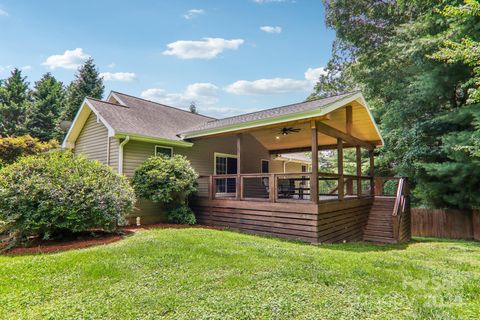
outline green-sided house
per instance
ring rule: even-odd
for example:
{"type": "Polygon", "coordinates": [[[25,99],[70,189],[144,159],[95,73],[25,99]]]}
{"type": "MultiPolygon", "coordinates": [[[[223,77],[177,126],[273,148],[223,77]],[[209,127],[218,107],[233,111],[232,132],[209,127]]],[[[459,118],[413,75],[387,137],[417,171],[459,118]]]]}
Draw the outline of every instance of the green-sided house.
{"type": "MultiPolygon", "coordinates": [[[[404,178],[373,178],[373,148],[384,145],[381,135],[361,93],[355,92],[260,111],[222,119],[212,118],[117,92],[111,92],[105,101],[86,98],[76,116],[62,146],[108,165],[121,174],[131,177],[136,169],[145,159],[156,154],[184,154],[199,174],[199,190],[192,205],[200,224],[225,227],[252,233],[271,235],[317,243],[363,240],[385,242],[403,242],[411,238],[407,187],[404,178]],[[336,150],[338,158],[338,170],[336,174],[319,172],[318,152],[324,150],[336,150]],[[357,167],[355,174],[344,174],[343,153],[344,148],[355,148],[357,167]],[[368,176],[361,173],[361,149],[369,151],[370,170],[368,176]],[[389,196],[384,195],[383,186],[386,181],[395,184],[396,193],[389,196]]],[[[164,218],[160,205],[140,199],[130,217],[133,221],[139,216],[143,224],[159,222],[164,218]]]]}

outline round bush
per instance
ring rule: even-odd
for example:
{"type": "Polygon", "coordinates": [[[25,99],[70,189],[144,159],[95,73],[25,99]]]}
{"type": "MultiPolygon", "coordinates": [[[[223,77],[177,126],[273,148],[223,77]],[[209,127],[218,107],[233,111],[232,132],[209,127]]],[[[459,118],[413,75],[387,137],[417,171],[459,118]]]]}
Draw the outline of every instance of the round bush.
{"type": "Polygon", "coordinates": [[[130,211],[135,201],[135,194],[127,179],[115,173],[111,168],[96,161],[92,161],[80,156],[75,157],[69,152],[52,152],[47,154],[26,157],[13,164],[6,166],[0,170],[0,220],[3,221],[5,231],[23,236],[40,236],[46,239],[57,233],[79,232],[94,228],[102,228],[110,231],[116,228],[117,224],[122,222],[124,215],[130,211]]]}
{"type": "Polygon", "coordinates": [[[189,195],[196,191],[196,188],[198,175],[192,167],[186,157],[179,155],[175,155],[172,157],[158,156],[150,157],[135,171],[133,179],[133,185],[137,196],[165,204],[176,205],[183,205],[189,195]]]}
{"type": "Polygon", "coordinates": [[[169,222],[180,224],[188,224],[192,225],[196,223],[196,219],[194,213],[188,206],[184,205],[179,207],[178,207],[168,211],[167,214],[167,218],[169,222]]]}

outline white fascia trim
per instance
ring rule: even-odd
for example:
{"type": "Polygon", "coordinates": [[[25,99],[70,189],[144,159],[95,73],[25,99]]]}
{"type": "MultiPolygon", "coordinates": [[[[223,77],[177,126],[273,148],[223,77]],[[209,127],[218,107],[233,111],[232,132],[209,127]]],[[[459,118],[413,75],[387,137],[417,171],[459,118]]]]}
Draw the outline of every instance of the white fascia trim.
{"type": "Polygon", "coordinates": [[[80,108],[77,112],[75,117],[67,133],[63,142],[62,143],[62,148],[73,148],[75,141],[69,141],[70,136],[72,131],[78,120],[79,116],[84,108],[88,107],[95,114],[97,118],[97,122],[99,120],[107,127],[108,133],[108,137],[114,137],[115,135],[115,131],[100,114],[93,106],[88,100],[89,99],[85,98],[82,103],[81,107],[80,108]]]}

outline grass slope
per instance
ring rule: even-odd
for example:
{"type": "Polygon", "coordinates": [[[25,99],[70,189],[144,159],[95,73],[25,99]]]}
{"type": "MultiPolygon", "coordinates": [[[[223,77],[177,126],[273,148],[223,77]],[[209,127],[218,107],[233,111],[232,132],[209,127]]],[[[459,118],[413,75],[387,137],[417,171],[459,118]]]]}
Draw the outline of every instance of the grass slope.
{"type": "Polygon", "coordinates": [[[381,319],[404,318],[440,319],[451,318],[476,319],[480,312],[480,246],[472,242],[419,239],[408,245],[387,245],[349,244],[316,246],[223,231],[200,229],[159,229],[140,232],[122,241],[110,245],[54,254],[10,257],[0,257],[0,319],[157,319],[161,317],[175,319],[252,319],[289,318],[312,319],[381,319]]]}

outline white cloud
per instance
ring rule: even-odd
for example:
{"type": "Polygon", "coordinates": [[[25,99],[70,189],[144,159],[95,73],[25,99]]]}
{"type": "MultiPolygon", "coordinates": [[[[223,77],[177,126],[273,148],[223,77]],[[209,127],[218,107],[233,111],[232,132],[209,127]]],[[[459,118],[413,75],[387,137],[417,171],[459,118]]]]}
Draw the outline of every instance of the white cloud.
{"type": "Polygon", "coordinates": [[[201,9],[189,9],[186,14],[183,15],[184,18],[188,20],[196,17],[200,15],[201,15],[205,14],[205,10],[201,9]]]}
{"type": "Polygon", "coordinates": [[[0,16],[9,16],[8,12],[7,12],[4,10],[0,9],[0,16]]]}
{"type": "Polygon", "coordinates": [[[22,67],[19,69],[23,71],[29,70],[33,69],[32,68],[30,65],[26,65],[22,67]]]}
{"type": "Polygon", "coordinates": [[[13,69],[13,66],[11,65],[4,66],[0,65],[0,74],[6,71],[9,71],[13,69]]]}
{"type": "Polygon", "coordinates": [[[116,64],[112,62],[113,63],[108,64],[107,67],[109,68],[113,68],[117,65],[116,64]]]}
{"type": "Polygon", "coordinates": [[[282,28],[279,26],[262,26],[261,25],[260,30],[267,33],[271,33],[278,34],[282,32],[282,28]]]}
{"type": "Polygon", "coordinates": [[[218,102],[218,92],[219,88],[215,85],[211,83],[195,83],[187,86],[183,92],[175,93],[170,93],[163,89],[159,88],[153,88],[145,90],[141,93],[141,97],[150,100],[162,103],[187,109],[192,101],[197,102],[198,107],[203,110],[207,107],[211,108],[214,104],[218,102]]]}
{"type": "Polygon", "coordinates": [[[236,50],[244,43],[244,39],[236,39],[228,40],[221,38],[205,38],[202,40],[198,41],[180,40],[166,45],[168,49],[163,52],[164,55],[168,55],[175,56],[181,59],[212,59],[214,58],[225,50],[236,50]]]}
{"type": "Polygon", "coordinates": [[[279,78],[261,79],[252,81],[242,80],[237,81],[229,85],[225,89],[227,92],[239,95],[268,94],[278,94],[299,91],[307,91],[312,89],[321,74],[325,73],[324,69],[320,67],[321,68],[308,68],[304,74],[304,79],[279,78]]]}
{"type": "Polygon", "coordinates": [[[122,81],[127,82],[132,81],[136,78],[136,74],[135,73],[127,72],[118,72],[114,73],[108,72],[103,72],[105,73],[100,73],[100,77],[102,77],[106,81],[122,81]]]}
{"type": "Polygon", "coordinates": [[[57,68],[72,69],[76,69],[86,60],[91,56],[85,53],[84,53],[82,48],[77,48],[73,50],[66,50],[63,54],[59,55],[53,55],[48,57],[42,64],[48,67],[53,70],[57,68]]]}
{"type": "Polygon", "coordinates": [[[306,80],[310,82],[313,87],[318,81],[320,76],[322,75],[326,75],[328,73],[327,72],[324,67],[320,67],[318,68],[309,68],[305,71],[304,76],[306,80]]]}

